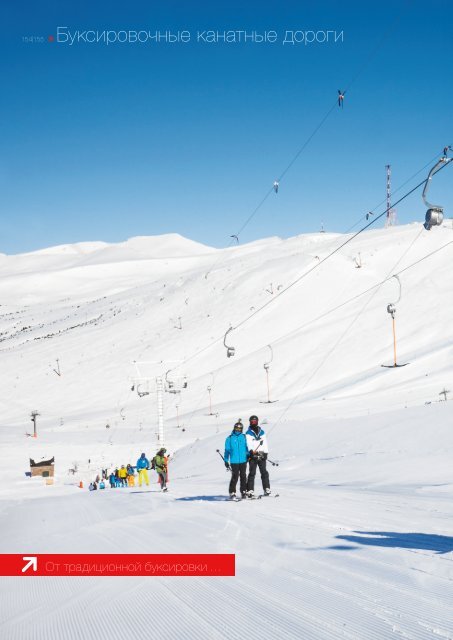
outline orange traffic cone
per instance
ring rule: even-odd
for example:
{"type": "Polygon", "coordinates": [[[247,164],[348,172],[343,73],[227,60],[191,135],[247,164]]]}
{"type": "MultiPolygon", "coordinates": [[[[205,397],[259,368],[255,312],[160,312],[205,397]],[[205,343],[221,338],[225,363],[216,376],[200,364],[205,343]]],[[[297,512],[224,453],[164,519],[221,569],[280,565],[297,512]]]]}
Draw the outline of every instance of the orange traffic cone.
{"type": "Polygon", "coordinates": [[[79,484],[79,488],[83,488],[83,481],[81,480],[79,484]]]}

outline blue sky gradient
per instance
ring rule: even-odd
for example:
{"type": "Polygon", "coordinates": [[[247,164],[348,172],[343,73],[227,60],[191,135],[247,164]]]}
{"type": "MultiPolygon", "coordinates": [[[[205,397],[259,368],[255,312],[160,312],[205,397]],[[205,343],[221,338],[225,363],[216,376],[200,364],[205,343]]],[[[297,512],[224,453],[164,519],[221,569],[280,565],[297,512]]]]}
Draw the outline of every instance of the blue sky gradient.
{"type": "MultiPolygon", "coordinates": [[[[94,240],[117,242],[132,236],[175,232],[216,247],[228,245],[230,234],[236,233],[335,102],[338,88],[348,87],[343,110],[335,108],[283,179],[278,195],[271,194],[241,235],[241,242],[273,235],[284,237],[319,230],[322,222],[327,231],[345,231],[385,198],[385,164],[391,164],[394,189],[453,141],[453,3],[448,0],[375,2],[301,1],[229,3],[175,2],[35,2],[19,0],[1,8],[1,67],[4,92],[1,104],[0,203],[3,221],[0,253],[18,253],[57,244],[94,240]],[[189,30],[193,38],[188,44],[66,44],[47,40],[62,25],[71,30],[189,30]],[[277,43],[197,44],[196,32],[203,29],[278,31],[277,43]],[[285,30],[343,30],[343,44],[282,45],[285,30]],[[26,36],[44,36],[44,42],[24,42],[26,36]]],[[[432,182],[431,200],[444,205],[446,216],[453,216],[453,169],[448,167],[432,182]]],[[[399,223],[425,218],[419,190],[397,208],[399,223]]],[[[407,186],[413,186],[427,174],[428,168],[407,186]]]]}

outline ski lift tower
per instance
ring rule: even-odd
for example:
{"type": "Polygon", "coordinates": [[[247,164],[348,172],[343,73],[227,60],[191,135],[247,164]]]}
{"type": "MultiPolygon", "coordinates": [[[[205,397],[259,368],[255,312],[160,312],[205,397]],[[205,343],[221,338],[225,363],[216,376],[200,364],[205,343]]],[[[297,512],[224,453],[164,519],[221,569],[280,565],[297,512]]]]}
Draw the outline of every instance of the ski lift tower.
{"type": "Polygon", "coordinates": [[[37,410],[33,410],[30,415],[31,415],[31,420],[33,423],[34,430],[33,437],[36,438],[37,438],[37,429],[36,422],[37,416],[39,416],[40,415],[38,411],[37,410]]]}
{"type": "Polygon", "coordinates": [[[386,200],[387,204],[386,213],[386,220],[385,227],[394,226],[396,223],[396,210],[391,207],[391,165],[386,165],[386,200]]]}
{"type": "MultiPolygon", "coordinates": [[[[171,393],[181,393],[181,390],[187,388],[187,380],[186,376],[169,378],[169,374],[172,370],[156,375],[142,375],[143,366],[152,365],[154,369],[158,367],[162,370],[163,361],[155,362],[143,362],[133,361],[137,374],[133,379],[133,384],[132,389],[136,388],[139,398],[151,393],[151,386],[153,386],[157,396],[158,430],[156,434],[159,446],[165,446],[164,421],[164,391],[171,393]],[[140,386],[144,386],[146,390],[140,390],[140,386]]],[[[182,361],[171,361],[180,364],[182,361]]]]}

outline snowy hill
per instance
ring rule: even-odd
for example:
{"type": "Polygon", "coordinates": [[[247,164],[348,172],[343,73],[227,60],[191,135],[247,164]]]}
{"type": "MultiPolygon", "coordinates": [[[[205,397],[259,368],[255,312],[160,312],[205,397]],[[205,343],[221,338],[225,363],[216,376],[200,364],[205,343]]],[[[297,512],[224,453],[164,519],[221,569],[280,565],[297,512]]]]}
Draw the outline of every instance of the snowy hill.
{"type": "Polygon", "coordinates": [[[3,553],[48,552],[236,552],[237,578],[80,579],[85,587],[74,594],[75,579],[40,579],[40,588],[11,577],[2,587],[0,630],[4,638],[92,638],[149,627],[149,608],[154,601],[158,614],[172,619],[169,638],[393,638],[453,638],[451,607],[453,577],[451,528],[453,431],[451,402],[453,387],[452,227],[447,224],[428,233],[418,224],[365,232],[322,262],[349,237],[338,234],[309,234],[287,239],[271,238],[222,250],[209,248],[176,235],[134,238],[118,244],[95,242],[67,245],[16,256],[0,256],[0,442],[7,482],[0,487],[0,511],[7,524],[2,540],[3,553]],[[246,421],[251,412],[259,415],[270,440],[271,486],[281,496],[272,502],[224,503],[228,478],[217,452],[238,416],[246,421]],[[118,491],[90,492],[77,489],[78,481],[90,482],[101,468],[134,462],[142,450],[152,455],[158,447],[155,378],[169,370],[168,380],[188,379],[179,394],[164,394],[165,444],[172,454],[170,493],[118,491]],[[37,460],[52,456],[56,459],[55,485],[46,487],[42,480],[25,478],[29,456],[37,460]],[[397,362],[406,366],[390,369],[394,359],[392,321],[386,305],[396,303],[397,362]],[[31,438],[30,411],[38,410],[38,439],[31,438]],[[266,613],[258,626],[250,625],[251,612],[265,606],[266,613]],[[222,340],[231,325],[226,343],[237,350],[229,359],[222,340]],[[21,613],[31,598],[36,608],[25,617],[21,613]],[[116,595],[115,584],[131,588],[116,595]],[[269,363],[269,403],[265,363],[269,363]],[[150,395],[138,396],[137,385],[150,395]],[[78,474],[67,474],[77,462],[78,474]]]}

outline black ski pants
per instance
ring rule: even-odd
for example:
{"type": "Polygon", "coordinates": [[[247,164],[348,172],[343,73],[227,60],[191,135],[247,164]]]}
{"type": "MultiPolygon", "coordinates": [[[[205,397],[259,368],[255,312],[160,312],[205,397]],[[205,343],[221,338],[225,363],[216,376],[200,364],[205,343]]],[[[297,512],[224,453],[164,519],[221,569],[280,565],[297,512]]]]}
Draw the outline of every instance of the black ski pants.
{"type": "Polygon", "coordinates": [[[249,461],[249,471],[247,483],[247,491],[254,490],[255,477],[257,466],[258,466],[260,471],[263,490],[270,488],[269,474],[266,468],[266,459],[254,456],[249,461]]]}
{"type": "Polygon", "coordinates": [[[165,471],[160,471],[162,472],[158,472],[159,480],[161,485],[161,489],[162,489],[166,488],[167,474],[167,472],[165,471]]]}
{"type": "Polygon", "coordinates": [[[245,462],[243,463],[234,463],[230,464],[232,474],[231,479],[229,486],[229,493],[235,493],[238,479],[240,476],[240,488],[241,494],[246,491],[247,483],[246,471],[247,467],[247,463],[245,462]]]}

